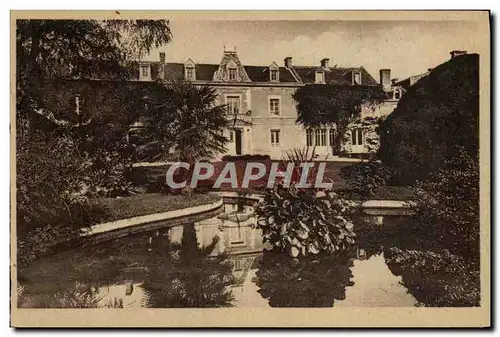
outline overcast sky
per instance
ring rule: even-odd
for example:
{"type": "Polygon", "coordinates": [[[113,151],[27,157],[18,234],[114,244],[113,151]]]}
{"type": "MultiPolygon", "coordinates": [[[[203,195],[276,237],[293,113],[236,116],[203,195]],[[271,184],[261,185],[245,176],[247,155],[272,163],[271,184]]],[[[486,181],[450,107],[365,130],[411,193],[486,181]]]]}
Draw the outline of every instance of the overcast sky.
{"type": "Polygon", "coordinates": [[[281,66],[285,57],[292,56],[294,65],[319,65],[321,58],[330,58],[330,65],[349,66],[363,66],[379,81],[379,68],[391,68],[392,77],[402,79],[412,75],[421,73],[449,59],[449,52],[454,49],[466,50],[470,52],[477,51],[479,41],[477,37],[478,27],[475,22],[465,21],[334,21],[171,21],[173,41],[159,50],[154,50],[148,58],[157,61],[159,51],[166,51],[166,62],[183,62],[189,58],[198,63],[220,63],[223,48],[232,50],[236,47],[240,60],[246,65],[270,65],[274,60],[281,66]]]}

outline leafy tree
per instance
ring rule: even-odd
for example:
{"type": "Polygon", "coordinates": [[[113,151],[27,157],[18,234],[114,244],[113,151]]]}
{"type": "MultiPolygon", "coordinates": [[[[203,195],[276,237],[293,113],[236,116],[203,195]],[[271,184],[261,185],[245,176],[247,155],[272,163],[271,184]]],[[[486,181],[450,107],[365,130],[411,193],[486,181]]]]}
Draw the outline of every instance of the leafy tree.
{"type": "Polygon", "coordinates": [[[473,157],[477,156],[479,143],[479,54],[470,54],[456,57],[440,65],[432,70],[429,75],[423,78],[410,88],[401,99],[396,108],[381,125],[381,136],[380,159],[387,165],[395,169],[396,176],[400,184],[410,184],[417,180],[425,180],[432,173],[437,171],[442,165],[444,161],[456,155],[455,146],[461,146],[473,157]]]}
{"type": "MultiPolygon", "coordinates": [[[[89,210],[84,207],[87,195],[109,195],[110,190],[123,190],[123,172],[118,170],[127,166],[126,152],[121,149],[123,143],[115,140],[123,138],[126,125],[121,123],[127,119],[93,111],[87,116],[77,117],[73,109],[53,109],[62,102],[56,99],[55,105],[51,98],[64,89],[56,86],[47,92],[49,78],[53,80],[72,79],[79,80],[92,78],[122,80],[128,77],[127,61],[134,57],[134,50],[142,54],[171,40],[168,20],[103,21],[89,20],[18,20],[16,27],[16,104],[17,204],[18,236],[32,239],[37,237],[33,231],[40,231],[39,239],[25,246],[34,248],[60,236],[61,232],[91,224],[95,222],[90,215],[84,215],[89,210]],[[59,227],[49,235],[45,231],[55,227],[59,227]],[[115,138],[107,139],[112,133],[115,138]],[[105,180],[110,177],[116,181],[105,180]]],[[[27,247],[25,261],[34,256],[27,247]]]]}
{"type": "Polygon", "coordinates": [[[144,124],[144,136],[153,143],[160,144],[162,149],[169,149],[170,153],[163,154],[172,156],[177,160],[192,163],[198,160],[203,160],[212,158],[217,154],[224,151],[227,138],[222,135],[222,131],[228,124],[225,105],[218,104],[218,95],[214,88],[207,86],[196,86],[189,82],[170,81],[161,83],[147,94],[146,107],[142,120],[144,124]]]}
{"type": "Polygon", "coordinates": [[[361,113],[361,109],[374,108],[386,98],[386,95],[379,86],[356,86],[334,85],[308,85],[298,89],[292,96],[297,103],[297,108],[298,114],[297,123],[309,128],[319,127],[329,125],[335,125],[337,129],[333,147],[334,153],[338,153],[344,136],[348,129],[349,124],[360,119],[361,113]]]}

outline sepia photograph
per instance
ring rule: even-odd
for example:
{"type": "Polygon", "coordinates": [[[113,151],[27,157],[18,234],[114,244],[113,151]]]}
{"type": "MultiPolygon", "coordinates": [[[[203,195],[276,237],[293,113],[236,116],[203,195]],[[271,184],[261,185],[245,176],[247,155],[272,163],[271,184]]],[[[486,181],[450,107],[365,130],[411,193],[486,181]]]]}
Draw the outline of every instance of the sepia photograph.
{"type": "Polygon", "coordinates": [[[489,11],[394,12],[164,11],[42,12],[12,11],[11,16],[11,310],[13,327],[57,326],[172,327],[368,327],[486,327],[490,325],[490,19],[489,11]]]}

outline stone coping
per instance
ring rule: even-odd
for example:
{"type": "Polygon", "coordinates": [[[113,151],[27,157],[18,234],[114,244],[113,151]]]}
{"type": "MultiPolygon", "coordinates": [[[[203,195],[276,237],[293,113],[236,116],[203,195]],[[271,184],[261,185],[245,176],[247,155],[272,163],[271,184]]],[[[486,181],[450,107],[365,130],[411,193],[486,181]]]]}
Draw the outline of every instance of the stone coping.
{"type": "Polygon", "coordinates": [[[82,233],[81,237],[87,237],[103,233],[127,228],[137,226],[158,222],[167,222],[170,220],[179,220],[180,218],[192,216],[217,210],[223,206],[223,200],[221,199],[213,203],[201,205],[164,212],[140,216],[99,224],[92,226],[86,232],[82,233]]]}

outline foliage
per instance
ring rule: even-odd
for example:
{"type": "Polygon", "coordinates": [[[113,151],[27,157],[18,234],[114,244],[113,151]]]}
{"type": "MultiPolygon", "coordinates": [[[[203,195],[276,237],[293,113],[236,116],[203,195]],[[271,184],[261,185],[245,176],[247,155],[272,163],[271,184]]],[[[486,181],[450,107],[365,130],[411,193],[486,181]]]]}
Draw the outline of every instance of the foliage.
{"type": "Polygon", "coordinates": [[[297,122],[307,127],[318,127],[328,125],[336,125],[337,131],[335,138],[333,147],[335,152],[340,151],[340,146],[350,123],[360,118],[362,108],[369,108],[373,109],[386,99],[386,95],[379,86],[356,86],[334,85],[310,85],[299,88],[292,96],[297,103],[298,116],[297,122]]]}
{"type": "Polygon", "coordinates": [[[396,248],[391,248],[385,254],[386,258],[386,262],[391,270],[395,275],[401,275],[403,284],[409,291],[423,306],[440,307],[459,307],[480,306],[480,276],[479,265],[467,263],[462,257],[452,254],[446,250],[440,253],[428,251],[404,250],[396,248]]]}
{"type": "Polygon", "coordinates": [[[440,65],[432,70],[429,75],[423,78],[413,85],[401,99],[396,108],[381,126],[381,139],[380,158],[386,165],[394,168],[400,184],[410,184],[417,180],[424,180],[441,167],[445,159],[449,159],[455,155],[454,146],[463,146],[469,154],[474,157],[478,154],[479,140],[479,57],[476,53],[456,57],[449,61],[440,65]]]}
{"type": "Polygon", "coordinates": [[[262,201],[256,206],[255,211],[257,218],[256,227],[262,230],[264,242],[270,242],[277,250],[285,251],[291,256],[296,257],[300,255],[315,254],[322,252],[333,253],[347,251],[354,242],[353,224],[348,220],[344,216],[348,210],[347,204],[331,191],[322,198],[318,197],[314,189],[297,189],[293,184],[289,189],[278,185],[275,189],[267,191],[262,201]]]}
{"type": "Polygon", "coordinates": [[[161,144],[162,148],[169,149],[176,157],[178,161],[193,163],[197,160],[209,159],[220,153],[225,151],[225,145],[228,140],[222,134],[223,128],[228,126],[228,122],[225,105],[218,104],[217,92],[214,88],[207,86],[196,86],[188,82],[171,81],[163,83],[148,93],[143,119],[145,136],[152,142],[161,144]]]}
{"type": "Polygon", "coordinates": [[[366,199],[373,196],[378,191],[380,187],[386,185],[391,177],[392,173],[390,169],[384,166],[381,162],[374,160],[369,160],[371,161],[357,163],[350,166],[346,166],[341,169],[341,176],[353,190],[363,198],[366,199]]]}
{"type": "Polygon", "coordinates": [[[256,274],[255,282],[262,297],[268,299],[270,307],[332,307],[335,300],[344,300],[346,287],[354,285],[350,268],[353,264],[351,258],[345,255],[335,255],[323,254],[293,259],[276,251],[264,251],[263,256],[256,274]]]}
{"type": "Polygon", "coordinates": [[[427,181],[416,183],[412,190],[416,197],[413,206],[415,213],[415,218],[422,229],[420,231],[439,246],[450,249],[454,253],[464,256],[468,259],[479,259],[479,253],[479,163],[478,158],[471,157],[466,150],[458,148],[456,157],[446,160],[442,168],[427,181]]]}
{"type": "MultiPolygon", "coordinates": [[[[109,113],[105,94],[97,91],[105,99],[98,100],[99,104],[83,104],[81,116],[77,114],[74,102],[76,83],[67,80],[96,79],[122,80],[128,77],[127,63],[133,56],[131,46],[142,54],[171,40],[171,35],[167,20],[98,21],[92,20],[17,20],[16,27],[16,99],[17,209],[17,232],[20,245],[19,255],[20,261],[27,262],[46,249],[46,243],[63,235],[76,235],[81,227],[89,226],[95,222],[94,210],[88,204],[88,196],[103,195],[109,196],[126,193],[130,187],[125,181],[124,176],[129,165],[128,150],[123,144],[128,120],[109,113]]],[[[86,82],[90,98],[96,97],[90,82],[86,82]]]]}
{"type": "Polygon", "coordinates": [[[252,155],[246,154],[248,155],[226,155],[222,157],[222,161],[269,161],[271,156],[267,155],[262,155],[256,154],[252,155]]]}
{"type": "Polygon", "coordinates": [[[153,308],[212,307],[231,307],[234,297],[230,288],[232,283],[231,264],[225,255],[210,256],[219,242],[216,236],[210,245],[202,248],[198,247],[195,227],[193,223],[183,225],[182,241],[180,246],[170,245],[166,237],[156,237],[154,251],[149,262],[149,273],[143,285],[146,305],[153,308]]]}

